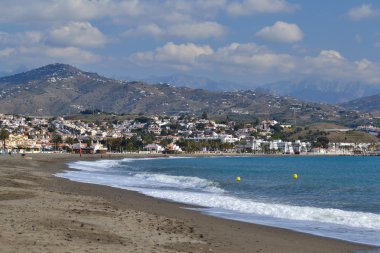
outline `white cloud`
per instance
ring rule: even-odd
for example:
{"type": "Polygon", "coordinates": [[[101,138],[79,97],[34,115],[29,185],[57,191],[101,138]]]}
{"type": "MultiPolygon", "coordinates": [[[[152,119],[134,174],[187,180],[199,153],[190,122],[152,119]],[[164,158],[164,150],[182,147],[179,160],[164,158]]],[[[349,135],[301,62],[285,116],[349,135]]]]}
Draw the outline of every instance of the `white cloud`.
{"type": "Polygon", "coordinates": [[[64,46],[89,47],[101,47],[105,45],[107,41],[106,36],[102,34],[102,32],[97,28],[93,26],[88,22],[72,22],[57,28],[50,31],[48,39],[48,43],[55,45],[64,46]]]}
{"type": "Polygon", "coordinates": [[[258,37],[266,40],[278,42],[291,43],[297,42],[302,40],[303,38],[303,33],[299,27],[295,24],[290,24],[285,22],[279,21],[278,21],[272,26],[268,26],[263,28],[255,34],[258,37]]]}
{"type": "Polygon", "coordinates": [[[295,67],[292,56],[285,54],[277,54],[270,51],[265,47],[251,43],[245,44],[233,43],[227,46],[213,50],[209,45],[198,45],[190,43],[178,45],[170,42],[152,52],[139,52],[134,54],[130,57],[130,61],[139,65],[156,63],[157,64],[163,64],[169,67],[183,70],[198,69],[203,69],[207,67],[210,70],[214,70],[218,71],[227,70],[235,73],[235,74],[243,72],[250,73],[261,73],[273,70],[281,72],[287,72],[295,67]]]}
{"type": "Polygon", "coordinates": [[[365,4],[358,7],[355,7],[349,10],[348,12],[348,16],[351,20],[358,21],[364,19],[371,18],[375,17],[380,16],[380,11],[373,8],[373,6],[369,4],[365,4]]]}
{"type": "Polygon", "coordinates": [[[191,40],[195,40],[213,38],[218,38],[223,36],[227,33],[227,29],[221,25],[215,22],[200,22],[198,23],[186,23],[174,25],[163,28],[154,23],[139,26],[135,29],[130,29],[123,33],[123,35],[128,36],[145,35],[149,35],[155,37],[174,37],[183,38],[191,40]]]}
{"type": "Polygon", "coordinates": [[[323,76],[328,78],[344,80],[359,80],[364,82],[373,83],[379,83],[380,79],[377,74],[380,70],[380,67],[367,59],[363,59],[358,61],[350,61],[341,55],[338,51],[332,50],[322,50],[318,55],[314,57],[310,56],[304,58],[300,60],[298,68],[301,74],[310,74],[323,76]]]}
{"type": "Polygon", "coordinates": [[[153,52],[138,52],[130,56],[129,59],[131,62],[136,63],[140,65],[148,65],[152,63],[164,63],[167,65],[177,69],[185,70],[189,69],[192,65],[196,65],[199,57],[209,55],[213,53],[213,49],[207,45],[197,45],[192,43],[180,44],[174,44],[173,42],[169,42],[163,46],[158,48],[153,52]]]}
{"type": "Polygon", "coordinates": [[[27,45],[33,44],[37,44],[41,42],[42,42],[44,36],[42,32],[34,31],[25,31],[27,32],[10,33],[0,32],[0,44],[9,45],[22,45],[29,44],[27,45]]]}
{"type": "Polygon", "coordinates": [[[337,76],[341,75],[343,76],[347,76],[348,72],[346,74],[345,72],[348,68],[352,68],[351,64],[347,61],[345,59],[338,51],[332,50],[321,50],[319,54],[315,57],[309,56],[304,57],[300,62],[303,66],[300,66],[300,71],[301,70],[308,74],[316,73],[323,74],[330,76],[337,76]]]}
{"type": "Polygon", "coordinates": [[[227,8],[227,12],[233,15],[249,15],[257,13],[273,13],[288,12],[292,12],[296,10],[297,6],[291,4],[284,0],[242,0],[240,1],[236,1],[228,4],[227,8]]]}
{"type": "Polygon", "coordinates": [[[265,46],[249,43],[244,44],[234,43],[214,49],[207,45],[198,45],[190,43],[186,44],[180,44],[168,43],[163,46],[158,48],[154,51],[142,52],[138,52],[129,57],[130,63],[137,66],[151,67],[157,70],[168,72],[174,69],[177,70],[210,73],[218,73],[218,78],[237,78],[240,80],[252,80],[253,76],[255,81],[268,79],[268,76],[274,76],[278,79],[304,75],[322,76],[326,78],[345,80],[358,80],[370,83],[380,83],[380,78],[378,75],[380,68],[379,64],[363,59],[356,61],[351,61],[347,59],[339,52],[335,50],[322,50],[315,56],[311,55],[302,58],[294,55],[273,52],[265,46]]]}
{"type": "Polygon", "coordinates": [[[317,59],[325,62],[339,62],[344,60],[344,58],[338,51],[332,50],[322,50],[318,56],[317,59]]]}
{"type": "Polygon", "coordinates": [[[192,43],[182,44],[177,45],[171,42],[169,42],[162,47],[157,49],[156,54],[156,59],[159,61],[165,61],[178,60],[186,63],[191,62],[195,62],[196,58],[203,55],[209,55],[213,53],[212,48],[208,45],[197,45],[192,43]]]}
{"type": "Polygon", "coordinates": [[[212,55],[205,60],[209,61],[216,65],[223,65],[227,66],[235,71],[239,72],[243,70],[247,72],[261,73],[270,71],[275,70],[281,72],[286,72],[294,68],[294,64],[293,59],[290,55],[284,54],[277,54],[272,52],[265,47],[257,45],[253,43],[241,44],[237,43],[233,43],[225,47],[220,48],[212,55]]]}
{"type": "Polygon", "coordinates": [[[372,62],[366,59],[361,59],[363,60],[357,61],[354,63],[357,65],[357,69],[360,71],[366,70],[370,68],[372,64],[372,62]]]}
{"type": "Polygon", "coordinates": [[[165,35],[166,33],[166,31],[164,30],[156,24],[152,23],[144,25],[137,26],[139,27],[132,29],[130,29],[121,34],[124,36],[128,36],[145,35],[149,35],[155,37],[160,37],[165,35]]]}
{"type": "Polygon", "coordinates": [[[111,0],[36,0],[32,1],[28,0],[2,0],[2,7],[0,10],[0,22],[4,23],[13,22],[26,23],[24,22],[36,23],[34,22],[52,21],[56,22],[61,21],[65,22],[70,21],[84,21],[103,18],[106,17],[114,17],[126,15],[131,17],[141,15],[143,12],[140,1],[136,0],[113,1],[111,0]]]}
{"type": "Polygon", "coordinates": [[[11,56],[13,53],[14,55],[15,49],[11,48],[6,48],[2,50],[0,50],[0,58],[3,58],[11,56]]]}

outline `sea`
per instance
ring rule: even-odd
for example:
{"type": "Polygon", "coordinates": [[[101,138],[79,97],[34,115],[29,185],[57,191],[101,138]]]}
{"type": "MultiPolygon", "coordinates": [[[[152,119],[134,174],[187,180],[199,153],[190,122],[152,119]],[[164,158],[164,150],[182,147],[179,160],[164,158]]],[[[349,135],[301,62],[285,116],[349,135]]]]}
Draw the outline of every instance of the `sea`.
{"type": "Polygon", "coordinates": [[[152,197],[193,205],[195,209],[205,214],[223,218],[287,229],[321,236],[377,246],[380,246],[380,157],[356,156],[254,156],[250,157],[177,157],[87,161],[78,161],[69,163],[70,170],[55,175],[75,181],[110,186],[139,192],[152,197]]]}

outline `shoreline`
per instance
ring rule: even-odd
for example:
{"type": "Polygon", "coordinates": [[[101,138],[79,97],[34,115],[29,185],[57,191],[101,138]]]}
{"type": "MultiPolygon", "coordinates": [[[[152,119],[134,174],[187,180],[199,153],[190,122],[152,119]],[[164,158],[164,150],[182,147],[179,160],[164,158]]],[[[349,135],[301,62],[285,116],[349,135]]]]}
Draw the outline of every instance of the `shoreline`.
{"type": "MultiPolygon", "coordinates": [[[[186,209],[189,205],[149,197],[136,192],[105,186],[76,182],[54,176],[55,173],[71,169],[65,164],[72,161],[85,160],[155,157],[167,157],[158,155],[144,154],[136,155],[114,154],[110,157],[97,155],[85,155],[51,154],[34,155],[30,154],[23,158],[19,155],[10,156],[0,155],[2,182],[1,187],[5,189],[6,194],[0,195],[0,212],[4,214],[16,207],[15,217],[26,216],[22,219],[32,219],[28,215],[37,220],[42,214],[36,216],[17,208],[26,204],[35,210],[33,199],[43,196],[45,200],[41,202],[45,204],[46,217],[57,211],[54,206],[55,199],[64,198],[69,204],[59,209],[59,215],[54,216],[55,220],[71,220],[72,224],[68,223],[64,232],[42,224],[45,230],[54,232],[49,241],[58,241],[54,246],[47,244],[46,248],[58,253],[62,243],[69,242],[77,247],[76,253],[91,249],[95,252],[102,252],[103,246],[114,247],[115,252],[173,252],[300,252],[353,252],[363,250],[376,250],[371,246],[311,235],[280,228],[270,227],[215,217],[204,214],[199,211],[186,209]],[[84,229],[91,226],[95,226],[96,231],[101,230],[97,237],[104,237],[109,239],[89,237],[84,231],[91,232],[84,229]],[[117,223],[127,221],[121,228],[117,223]],[[81,199],[83,205],[77,203],[76,199],[81,199]],[[89,216],[95,216],[94,220],[89,220],[89,216]],[[144,242],[144,247],[136,242],[144,242]],[[67,238],[67,230],[71,237],[67,238]],[[100,208],[102,212],[96,211],[100,208]]],[[[12,235],[12,223],[17,223],[13,217],[6,217],[2,230],[6,232],[0,234],[0,245],[12,249],[12,245],[7,245],[7,235],[12,235]]],[[[32,232],[38,231],[29,226],[26,232],[32,232]]],[[[39,244],[34,242],[27,245],[32,247],[39,244]]],[[[40,227],[39,223],[35,222],[34,228],[40,227]]],[[[16,252],[31,252],[24,250],[16,252]]]]}

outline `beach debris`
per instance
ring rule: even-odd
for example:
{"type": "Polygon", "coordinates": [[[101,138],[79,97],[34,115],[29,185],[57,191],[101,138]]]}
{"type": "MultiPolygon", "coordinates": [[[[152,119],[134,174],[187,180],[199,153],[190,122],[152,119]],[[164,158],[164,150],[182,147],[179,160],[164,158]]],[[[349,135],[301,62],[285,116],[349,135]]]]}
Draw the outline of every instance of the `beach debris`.
{"type": "Polygon", "coordinates": [[[241,177],[239,176],[237,176],[236,179],[237,182],[240,182],[241,181],[241,177]]]}
{"type": "Polygon", "coordinates": [[[296,174],[293,174],[293,179],[296,179],[294,180],[298,179],[298,174],[294,173],[296,174]]]}

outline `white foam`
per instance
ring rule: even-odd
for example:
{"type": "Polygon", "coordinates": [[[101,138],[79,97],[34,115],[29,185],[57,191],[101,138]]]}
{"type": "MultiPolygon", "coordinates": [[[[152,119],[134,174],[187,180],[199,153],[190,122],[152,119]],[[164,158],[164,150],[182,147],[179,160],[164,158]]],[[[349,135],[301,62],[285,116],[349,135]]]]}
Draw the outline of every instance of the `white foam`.
{"type": "Polygon", "coordinates": [[[140,160],[152,160],[169,159],[193,159],[197,157],[187,156],[189,157],[185,156],[169,156],[167,157],[154,157],[138,158],[123,158],[122,161],[127,162],[135,161],[140,160]]]}
{"type": "MultiPolygon", "coordinates": [[[[114,186],[123,188],[128,187],[138,187],[142,189],[160,189],[165,188],[206,192],[221,193],[225,191],[218,186],[218,183],[197,177],[185,176],[176,176],[156,173],[138,172],[122,175],[116,171],[110,170],[113,168],[117,168],[121,161],[111,160],[100,160],[102,161],[90,162],[83,162],[83,161],[71,163],[70,162],[69,167],[81,171],[70,171],[62,173],[58,173],[55,175],[77,181],[91,183],[114,186]]],[[[122,161],[132,161],[129,159],[123,159],[122,161]]]]}
{"type": "Polygon", "coordinates": [[[244,199],[226,195],[201,193],[193,193],[177,191],[151,190],[143,190],[142,192],[153,197],[164,198],[180,202],[208,207],[218,208],[228,210],[235,211],[241,213],[272,217],[277,218],[304,221],[309,221],[336,224],[352,227],[365,228],[380,230],[380,215],[371,213],[345,211],[337,209],[328,209],[312,207],[298,206],[294,206],[279,204],[257,202],[249,199],[244,199]]]}
{"type": "Polygon", "coordinates": [[[69,167],[73,169],[75,169],[83,171],[105,171],[105,170],[116,166],[120,164],[122,162],[119,160],[100,160],[95,162],[93,161],[76,161],[78,162],[69,163],[69,167]]]}
{"type": "Polygon", "coordinates": [[[303,206],[295,206],[276,203],[266,203],[258,201],[254,199],[246,199],[229,195],[214,182],[202,178],[194,177],[176,176],[145,172],[127,175],[105,173],[103,172],[119,164],[116,160],[109,161],[93,162],[78,162],[70,164],[71,168],[81,169],[83,171],[72,171],[56,174],[58,176],[81,182],[92,183],[110,186],[137,191],[150,196],[174,201],[189,204],[207,207],[211,208],[209,212],[214,215],[229,218],[249,221],[249,217],[265,217],[261,219],[271,220],[264,224],[274,224],[272,219],[279,219],[281,224],[288,224],[282,227],[294,228],[295,230],[337,238],[376,245],[380,244],[370,238],[377,238],[380,234],[380,214],[350,211],[328,208],[322,208],[303,206]],[[340,231],[349,231],[340,235],[340,231]],[[297,222],[303,225],[294,226],[297,222]],[[359,236],[357,230],[363,233],[359,236]],[[358,239],[354,240],[356,234],[358,239]]]}
{"type": "Polygon", "coordinates": [[[209,180],[203,179],[198,177],[180,176],[174,176],[162,174],[146,173],[135,174],[134,177],[137,180],[142,180],[145,182],[155,185],[178,188],[179,189],[191,189],[202,190],[208,192],[222,193],[225,191],[217,186],[218,184],[209,180]]]}

